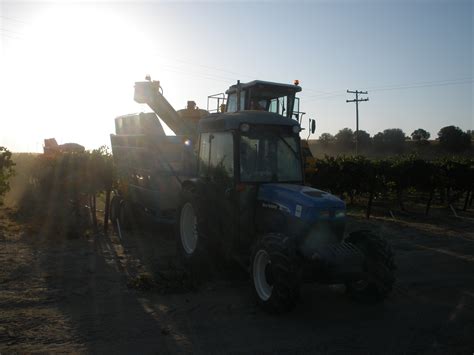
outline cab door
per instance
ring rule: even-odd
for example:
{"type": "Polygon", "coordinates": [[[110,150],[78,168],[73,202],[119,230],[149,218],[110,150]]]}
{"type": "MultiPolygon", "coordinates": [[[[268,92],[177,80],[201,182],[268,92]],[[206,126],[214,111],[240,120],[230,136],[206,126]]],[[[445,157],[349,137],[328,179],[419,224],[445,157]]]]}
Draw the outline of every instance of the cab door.
{"type": "Polygon", "coordinates": [[[211,133],[202,133],[200,138],[199,163],[199,174],[200,188],[199,195],[202,200],[202,215],[206,216],[203,225],[212,245],[217,245],[226,256],[230,257],[234,248],[238,235],[238,231],[236,222],[237,214],[237,204],[235,191],[235,179],[234,136],[232,132],[213,132],[211,133]]]}

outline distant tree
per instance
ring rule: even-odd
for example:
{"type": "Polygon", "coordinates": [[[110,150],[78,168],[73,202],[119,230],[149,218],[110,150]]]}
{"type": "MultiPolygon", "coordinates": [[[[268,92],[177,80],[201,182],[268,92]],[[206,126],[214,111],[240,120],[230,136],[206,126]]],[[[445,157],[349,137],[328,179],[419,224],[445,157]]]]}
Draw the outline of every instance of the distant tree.
{"type": "Polygon", "coordinates": [[[425,130],[421,128],[414,130],[411,135],[411,139],[416,143],[416,145],[422,146],[423,145],[429,145],[429,141],[428,140],[430,137],[430,133],[425,130]]]}
{"type": "MultiPolygon", "coordinates": [[[[372,142],[372,138],[371,138],[369,133],[363,130],[359,130],[358,133],[358,144],[359,148],[364,149],[365,149],[371,146],[372,142]]],[[[354,140],[355,142],[356,133],[355,131],[354,134],[354,140]]]]}
{"type": "Polygon", "coordinates": [[[425,130],[421,128],[414,130],[411,135],[412,140],[417,141],[425,141],[429,139],[430,137],[430,133],[425,130]]]}
{"type": "Polygon", "coordinates": [[[341,149],[346,149],[344,150],[351,149],[353,146],[354,138],[354,134],[351,128],[343,128],[335,135],[335,139],[337,146],[341,149]]]}
{"type": "Polygon", "coordinates": [[[376,133],[372,139],[373,144],[376,149],[381,150],[385,149],[384,142],[384,135],[382,132],[378,132],[377,135],[376,133]]]}
{"type": "Polygon", "coordinates": [[[466,133],[470,135],[471,139],[471,142],[474,141],[474,130],[467,130],[466,133]]]}
{"type": "Polygon", "coordinates": [[[438,132],[439,141],[441,147],[450,152],[460,152],[468,149],[471,143],[471,138],[469,134],[463,131],[458,127],[452,125],[444,127],[438,132]]]}
{"type": "Polygon", "coordinates": [[[324,133],[320,135],[319,140],[319,141],[322,145],[327,147],[329,144],[335,140],[334,136],[329,133],[324,133]]]}
{"type": "Polygon", "coordinates": [[[400,153],[402,152],[405,144],[406,136],[404,132],[400,129],[396,128],[387,129],[382,132],[376,134],[373,139],[374,146],[378,149],[391,152],[400,153]]]}

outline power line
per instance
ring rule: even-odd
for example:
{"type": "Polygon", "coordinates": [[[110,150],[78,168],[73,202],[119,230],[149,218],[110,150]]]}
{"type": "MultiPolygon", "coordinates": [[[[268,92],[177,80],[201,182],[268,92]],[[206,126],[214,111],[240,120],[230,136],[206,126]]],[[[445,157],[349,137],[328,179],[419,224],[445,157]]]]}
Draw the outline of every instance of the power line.
{"type": "Polygon", "coordinates": [[[472,75],[471,77],[467,77],[454,79],[448,79],[432,81],[414,82],[407,83],[395,84],[384,85],[376,87],[368,87],[368,90],[374,91],[375,90],[376,91],[395,88],[414,87],[429,85],[433,84],[435,85],[447,83],[455,83],[461,81],[471,80],[473,79],[472,75]]]}
{"type": "Polygon", "coordinates": [[[25,39],[22,38],[10,35],[3,33],[1,33],[0,36],[0,38],[5,38],[10,39],[19,40],[21,41],[25,39]]]}
{"type": "Polygon", "coordinates": [[[369,101],[369,98],[359,98],[359,94],[366,95],[369,93],[366,91],[362,91],[354,90],[356,91],[347,90],[347,93],[350,93],[355,94],[355,99],[351,100],[346,100],[346,103],[350,103],[355,102],[356,104],[356,132],[355,136],[356,148],[356,156],[358,153],[358,143],[359,123],[359,115],[358,106],[359,102],[369,101]]]}
{"type": "MultiPolygon", "coordinates": [[[[176,62],[180,62],[186,64],[193,65],[191,66],[196,66],[215,71],[219,71],[225,73],[236,75],[240,77],[245,77],[255,79],[259,75],[251,75],[229,70],[202,64],[194,62],[194,61],[181,58],[173,57],[168,56],[154,52],[152,55],[160,58],[172,60],[176,62]]],[[[312,88],[305,87],[305,91],[310,91],[319,93],[315,95],[323,95],[332,94],[332,93],[320,90],[310,89],[312,88]]],[[[218,75],[210,74],[220,78],[227,80],[235,81],[236,79],[235,77],[229,78],[231,77],[216,76],[218,75]]]]}
{"type": "MultiPolygon", "coordinates": [[[[247,74],[217,67],[201,64],[194,61],[181,58],[171,57],[165,55],[153,53],[153,56],[159,57],[172,60],[176,62],[180,62],[186,64],[212,70],[230,74],[236,75],[240,77],[246,77],[252,79],[258,77],[257,75],[251,75],[247,74]]],[[[234,77],[225,77],[206,73],[205,76],[211,79],[214,79],[211,77],[219,78],[218,81],[225,81],[229,80],[234,81],[237,79],[234,77]]],[[[316,92],[320,95],[325,95],[330,93],[321,90],[317,90],[305,87],[305,91],[309,91],[316,92]]],[[[2,18],[20,23],[27,24],[27,22],[13,18],[5,16],[0,16],[2,18]]],[[[4,31],[7,31],[21,36],[21,33],[5,29],[4,31]]],[[[19,39],[19,38],[10,37],[10,38],[19,39]]]]}
{"type": "MultiPolygon", "coordinates": [[[[180,58],[174,58],[166,56],[155,54],[157,56],[164,58],[168,58],[173,60],[176,61],[208,69],[215,70],[226,73],[233,74],[253,79],[258,76],[256,75],[251,75],[224,69],[217,67],[213,67],[193,62],[194,61],[187,60],[180,58]]],[[[309,91],[316,92],[320,95],[329,94],[328,92],[320,90],[317,90],[305,87],[305,91],[309,91]]],[[[234,80],[235,80],[235,77],[231,78],[225,77],[225,79],[234,80]]]]}
{"type": "MultiPolygon", "coordinates": [[[[327,100],[339,97],[344,96],[347,94],[345,93],[339,93],[341,91],[337,91],[338,93],[333,95],[323,96],[307,100],[305,98],[305,102],[311,102],[323,100],[327,100]]],[[[336,93],[335,91],[334,93],[336,93]]]]}
{"type": "MultiPolygon", "coordinates": [[[[219,71],[225,73],[251,78],[254,78],[255,76],[229,70],[217,67],[215,67],[198,63],[194,61],[181,58],[167,56],[160,53],[161,54],[159,54],[154,51],[153,56],[171,60],[176,62],[180,62],[186,64],[193,65],[191,66],[196,66],[215,71],[219,71]]],[[[229,78],[230,77],[225,77],[226,79],[235,81],[236,79],[235,77],[229,78]]]]}
{"type": "MultiPolygon", "coordinates": [[[[244,74],[237,72],[227,70],[216,67],[212,67],[207,65],[197,63],[183,59],[178,58],[174,58],[168,57],[170,59],[187,64],[197,66],[208,69],[215,70],[226,73],[233,74],[250,78],[252,78],[255,76],[252,76],[244,74]]],[[[158,55],[157,56],[165,57],[166,59],[166,56],[158,55]]],[[[235,78],[231,79],[234,80],[235,78]]]]}
{"type": "Polygon", "coordinates": [[[23,35],[25,34],[16,31],[8,30],[10,29],[0,28],[0,31],[10,33],[14,35],[24,36],[23,35]]]}
{"type": "Polygon", "coordinates": [[[24,24],[29,24],[29,23],[18,19],[6,16],[0,15],[0,19],[1,18],[11,21],[24,24]]]}
{"type": "MultiPolygon", "coordinates": [[[[408,84],[404,85],[398,84],[398,86],[390,85],[382,86],[378,87],[370,88],[370,91],[373,92],[399,90],[412,89],[428,87],[436,87],[456,85],[460,85],[473,83],[474,81],[472,77],[464,78],[447,80],[427,82],[415,83],[412,85],[408,84]]],[[[347,95],[344,93],[340,93],[342,90],[334,91],[334,95],[326,95],[328,96],[321,95],[312,99],[306,100],[304,102],[310,102],[322,100],[331,99],[347,95]]]]}
{"type": "Polygon", "coordinates": [[[197,77],[223,82],[227,82],[230,80],[203,73],[198,72],[182,70],[182,68],[175,67],[170,65],[165,64],[161,66],[163,67],[168,71],[174,72],[180,74],[197,77]]]}
{"type": "Polygon", "coordinates": [[[440,82],[436,84],[423,84],[407,86],[391,87],[376,89],[371,89],[371,91],[386,91],[397,90],[412,89],[416,88],[433,87],[456,85],[468,84],[474,82],[474,81],[471,77],[471,79],[467,79],[462,81],[442,82],[440,82]]]}

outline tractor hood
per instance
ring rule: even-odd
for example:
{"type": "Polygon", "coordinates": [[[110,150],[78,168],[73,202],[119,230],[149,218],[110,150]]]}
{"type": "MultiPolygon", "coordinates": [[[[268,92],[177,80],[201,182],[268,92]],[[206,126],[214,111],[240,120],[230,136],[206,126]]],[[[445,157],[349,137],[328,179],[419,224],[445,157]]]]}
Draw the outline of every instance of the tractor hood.
{"type": "Polygon", "coordinates": [[[345,203],[340,199],[326,192],[306,186],[287,184],[270,183],[260,185],[258,195],[258,200],[262,202],[262,207],[267,208],[276,209],[298,218],[305,222],[310,223],[319,220],[338,218],[345,217],[345,203]]]}

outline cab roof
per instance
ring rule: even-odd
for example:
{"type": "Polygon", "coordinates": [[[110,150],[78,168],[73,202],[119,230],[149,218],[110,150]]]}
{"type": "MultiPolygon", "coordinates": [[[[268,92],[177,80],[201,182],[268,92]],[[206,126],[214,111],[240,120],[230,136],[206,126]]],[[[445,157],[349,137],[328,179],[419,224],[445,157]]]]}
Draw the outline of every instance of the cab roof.
{"type": "Polygon", "coordinates": [[[201,132],[220,131],[235,130],[239,129],[241,124],[246,123],[253,125],[265,125],[288,126],[292,126],[299,125],[297,121],[280,115],[278,114],[265,111],[259,111],[247,110],[247,111],[216,113],[200,120],[198,126],[198,131],[201,132]]]}
{"type": "MultiPolygon", "coordinates": [[[[240,83],[240,88],[243,89],[253,88],[262,89],[270,89],[283,94],[286,93],[294,93],[299,92],[302,90],[300,86],[296,85],[279,83],[272,82],[259,80],[255,80],[250,82],[244,83],[240,83]]],[[[238,83],[230,86],[226,93],[226,94],[230,94],[236,92],[238,83]]]]}

